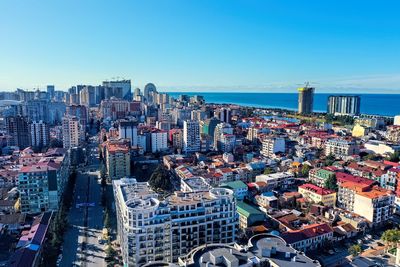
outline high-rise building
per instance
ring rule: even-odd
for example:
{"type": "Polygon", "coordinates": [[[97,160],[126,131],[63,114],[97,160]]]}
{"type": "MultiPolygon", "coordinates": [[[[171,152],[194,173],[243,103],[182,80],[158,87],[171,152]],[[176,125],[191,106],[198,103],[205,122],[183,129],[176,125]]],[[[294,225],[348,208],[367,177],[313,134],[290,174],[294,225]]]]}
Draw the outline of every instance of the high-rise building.
{"type": "Polygon", "coordinates": [[[96,105],[96,90],[94,86],[85,86],[80,92],[80,104],[85,106],[89,108],[90,107],[92,107],[96,105]]]}
{"type": "Polygon", "coordinates": [[[33,147],[37,147],[41,148],[45,147],[49,145],[50,136],[49,132],[49,128],[48,124],[42,121],[37,121],[39,122],[31,122],[29,126],[30,128],[30,142],[33,147]]]}
{"type": "Polygon", "coordinates": [[[184,121],[183,132],[183,149],[185,153],[191,153],[200,151],[200,129],[199,122],[195,121],[187,120],[188,121],[184,121]]]}
{"type": "MultiPolygon", "coordinates": [[[[121,96],[113,95],[109,95],[109,93],[107,98],[111,98],[112,96],[119,97],[124,98],[122,99],[130,100],[132,99],[131,86],[131,80],[121,80],[117,81],[103,81],[103,86],[107,88],[113,89],[114,93],[117,91],[121,90],[122,95],[121,96]]],[[[109,92],[111,91],[109,90],[108,90],[109,92]]]]}
{"type": "Polygon", "coordinates": [[[298,89],[298,113],[303,114],[309,114],[313,112],[313,104],[314,92],[315,88],[311,87],[308,87],[308,85],[304,86],[306,87],[302,87],[298,89]]]}
{"type": "Polygon", "coordinates": [[[21,149],[23,149],[29,146],[30,146],[30,133],[28,125],[28,120],[27,118],[23,116],[17,115],[18,116],[6,117],[6,132],[8,136],[7,143],[8,146],[17,146],[21,149]]]}
{"type": "Polygon", "coordinates": [[[215,117],[213,117],[209,119],[204,120],[206,121],[201,122],[202,127],[201,132],[202,130],[202,133],[206,134],[214,138],[214,134],[215,128],[221,121],[215,117]]]}
{"type": "Polygon", "coordinates": [[[151,141],[152,153],[154,153],[166,150],[168,149],[168,132],[166,131],[158,130],[156,129],[151,132],[151,141]]]}
{"type": "MultiPolygon", "coordinates": [[[[233,135],[233,129],[231,125],[227,123],[223,122],[216,125],[214,132],[214,138],[213,136],[214,142],[214,149],[219,151],[223,151],[222,142],[224,138],[225,140],[224,134],[233,135]]],[[[230,136],[229,138],[228,136],[228,140],[231,140],[230,136]]]]}
{"type": "Polygon", "coordinates": [[[361,114],[360,113],[360,100],[361,100],[360,96],[348,95],[332,95],[328,97],[327,113],[337,115],[347,115],[352,116],[361,114]]]}
{"type": "Polygon", "coordinates": [[[35,100],[30,100],[25,103],[25,111],[24,115],[26,115],[30,121],[39,121],[41,120],[45,122],[49,122],[49,102],[46,100],[41,100],[33,99],[35,100]]]}
{"type": "Polygon", "coordinates": [[[134,95],[133,100],[137,101],[141,101],[142,100],[141,96],[142,97],[140,88],[135,88],[134,93],[134,95]]]}
{"type": "Polygon", "coordinates": [[[132,147],[137,147],[138,143],[137,124],[137,122],[135,121],[121,120],[119,122],[119,129],[118,127],[119,133],[119,138],[124,139],[129,139],[132,147]]]}
{"type": "Polygon", "coordinates": [[[170,135],[170,140],[172,144],[173,148],[178,149],[182,149],[183,145],[183,133],[182,129],[172,129],[169,131],[170,135]]]}
{"type": "Polygon", "coordinates": [[[85,130],[84,129],[80,122],[79,118],[75,116],[65,116],[62,120],[63,142],[63,147],[67,149],[69,149],[73,147],[77,147],[83,143],[85,130]]]}
{"type": "Polygon", "coordinates": [[[232,109],[223,107],[219,109],[214,112],[214,116],[219,119],[219,120],[223,122],[230,123],[231,121],[231,110],[232,109]]]}
{"type": "Polygon", "coordinates": [[[58,210],[61,198],[64,191],[67,180],[69,167],[68,161],[65,156],[58,156],[56,157],[43,158],[38,162],[29,166],[23,166],[18,173],[18,189],[20,196],[21,212],[24,213],[34,214],[50,210],[58,210]]]}
{"type": "Polygon", "coordinates": [[[158,92],[157,91],[156,87],[153,83],[149,83],[145,85],[144,90],[144,98],[145,102],[149,104],[153,104],[154,103],[154,99],[153,95],[158,92]]]}
{"type": "Polygon", "coordinates": [[[86,106],[84,105],[71,105],[66,108],[66,115],[73,116],[75,116],[80,119],[79,120],[83,128],[85,129],[88,124],[88,110],[86,106]]]}
{"type": "Polygon", "coordinates": [[[130,151],[128,145],[124,144],[116,143],[108,143],[106,147],[106,160],[107,174],[109,179],[119,179],[125,177],[130,177],[130,151]]]}
{"type": "Polygon", "coordinates": [[[121,247],[123,263],[127,266],[140,266],[145,263],[154,261],[177,262],[179,257],[185,255],[194,248],[214,242],[226,244],[235,242],[238,220],[234,198],[233,191],[223,188],[215,188],[208,191],[198,192],[176,192],[162,201],[158,199],[158,194],[151,190],[146,182],[138,182],[134,179],[121,179],[113,181],[118,227],[118,237],[121,247]]]}
{"type": "Polygon", "coordinates": [[[53,100],[53,99],[55,95],[55,86],[53,85],[47,85],[47,92],[49,100],[53,100]]]}

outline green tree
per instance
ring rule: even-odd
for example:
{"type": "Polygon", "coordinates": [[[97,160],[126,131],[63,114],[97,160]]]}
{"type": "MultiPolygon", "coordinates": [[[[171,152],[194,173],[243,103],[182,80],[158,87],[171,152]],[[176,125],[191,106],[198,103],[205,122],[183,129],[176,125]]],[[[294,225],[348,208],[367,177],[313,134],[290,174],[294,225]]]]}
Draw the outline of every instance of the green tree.
{"type": "Polygon", "coordinates": [[[50,141],[50,145],[49,143],[50,148],[62,148],[63,146],[63,142],[61,140],[57,139],[53,138],[55,139],[51,139],[50,141]]]}
{"type": "Polygon", "coordinates": [[[387,244],[392,247],[399,243],[400,239],[400,230],[398,229],[391,229],[387,230],[382,234],[381,239],[387,244]]]}
{"type": "Polygon", "coordinates": [[[392,162],[399,162],[400,158],[400,152],[396,151],[395,153],[390,153],[388,157],[387,156],[387,160],[388,160],[392,162]]]}
{"type": "Polygon", "coordinates": [[[264,171],[264,174],[267,175],[275,172],[274,171],[272,168],[267,167],[264,171]]]}
{"type": "Polygon", "coordinates": [[[333,154],[329,154],[325,159],[324,165],[327,166],[332,166],[333,162],[334,163],[336,158],[335,157],[333,154]]]}
{"type": "Polygon", "coordinates": [[[354,257],[358,256],[361,253],[362,249],[360,245],[356,244],[351,246],[350,246],[348,250],[349,254],[350,254],[354,257]]]}
{"type": "Polygon", "coordinates": [[[111,244],[108,244],[106,249],[105,250],[106,258],[105,256],[105,261],[108,262],[114,262],[117,255],[117,253],[114,249],[111,244]]]}
{"type": "Polygon", "coordinates": [[[329,176],[326,180],[324,184],[324,187],[328,189],[337,191],[338,188],[337,183],[336,175],[331,175],[333,176],[329,176]]]}
{"type": "Polygon", "coordinates": [[[309,172],[311,168],[308,164],[304,164],[302,167],[301,173],[303,177],[308,177],[309,173],[309,172]]]}
{"type": "Polygon", "coordinates": [[[163,165],[159,165],[156,169],[152,174],[148,182],[152,188],[156,190],[160,189],[164,191],[168,191],[172,190],[173,186],[172,186],[168,171],[165,169],[163,165]]]}

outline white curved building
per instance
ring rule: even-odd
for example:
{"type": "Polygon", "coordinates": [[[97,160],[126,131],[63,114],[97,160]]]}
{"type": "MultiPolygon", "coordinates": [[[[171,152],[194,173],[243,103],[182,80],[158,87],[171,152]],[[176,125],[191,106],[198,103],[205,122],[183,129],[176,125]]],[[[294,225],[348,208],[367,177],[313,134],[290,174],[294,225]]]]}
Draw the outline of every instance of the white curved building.
{"type": "Polygon", "coordinates": [[[188,253],[191,249],[207,243],[234,243],[238,220],[236,213],[236,207],[232,190],[221,188],[215,188],[205,192],[178,192],[160,201],[157,194],[151,190],[148,184],[138,182],[134,179],[125,178],[113,181],[113,185],[117,211],[118,235],[121,246],[124,264],[128,266],[140,266],[146,263],[157,261],[177,262],[179,257],[188,253]]]}

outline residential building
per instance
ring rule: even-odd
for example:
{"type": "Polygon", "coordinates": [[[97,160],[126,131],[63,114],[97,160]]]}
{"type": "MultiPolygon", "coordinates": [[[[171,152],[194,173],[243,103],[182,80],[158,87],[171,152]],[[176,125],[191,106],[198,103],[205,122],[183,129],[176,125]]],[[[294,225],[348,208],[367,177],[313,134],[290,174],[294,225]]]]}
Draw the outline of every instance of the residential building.
{"type": "Polygon", "coordinates": [[[388,143],[382,141],[372,140],[367,141],[369,142],[364,143],[364,148],[375,153],[376,154],[384,156],[388,155],[393,154],[400,151],[400,144],[398,145],[396,145],[388,143]]]}
{"type": "Polygon", "coordinates": [[[39,121],[41,120],[45,122],[49,122],[49,103],[47,100],[43,99],[32,99],[34,100],[29,100],[25,102],[25,106],[24,115],[26,115],[30,121],[39,121]]]}
{"type": "Polygon", "coordinates": [[[172,143],[173,148],[178,149],[182,149],[183,147],[183,133],[182,129],[174,129],[170,130],[170,140],[172,143]]]}
{"type": "Polygon", "coordinates": [[[398,144],[400,143],[400,126],[398,125],[390,125],[392,126],[388,126],[386,132],[386,138],[387,140],[395,143],[398,144]]]}
{"type": "Polygon", "coordinates": [[[231,190],[234,192],[234,195],[237,200],[244,200],[245,197],[246,199],[248,192],[248,186],[244,182],[239,180],[240,181],[233,181],[222,184],[221,187],[230,189],[231,190]]]}
{"type": "Polygon", "coordinates": [[[332,207],[336,205],[336,192],[333,190],[326,189],[312,184],[304,184],[298,187],[298,191],[304,198],[313,203],[317,204],[321,203],[325,206],[329,206],[332,207]]]}
{"type": "Polygon", "coordinates": [[[303,114],[309,114],[313,112],[313,104],[314,92],[315,88],[311,87],[307,87],[309,86],[307,84],[306,86],[298,89],[298,113],[303,114]]]}
{"type": "Polygon", "coordinates": [[[200,151],[200,131],[199,122],[195,121],[184,121],[183,130],[183,151],[186,153],[192,153],[200,151]]]}
{"type": "MultiPolygon", "coordinates": [[[[231,142],[233,138],[232,136],[230,137],[225,138],[224,135],[225,134],[229,135],[233,135],[233,129],[231,125],[227,123],[220,123],[216,125],[214,132],[214,146],[215,150],[219,151],[223,151],[224,150],[221,149],[226,148],[221,146],[223,146],[222,141],[229,141],[231,142]],[[227,140],[224,139],[229,139],[227,140]]],[[[230,151],[225,151],[223,152],[228,152],[230,151]]]]}
{"type": "Polygon", "coordinates": [[[81,125],[85,130],[88,125],[88,108],[84,105],[71,105],[66,107],[66,115],[72,116],[76,116],[79,120],[81,125]]]}
{"type": "Polygon", "coordinates": [[[79,118],[75,116],[65,116],[62,120],[63,143],[63,147],[69,149],[73,147],[77,147],[81,145],[85,138],[85,130],[81,124],[79,118]]]}
{"type": "Polygon", "coordinates": [[[125,177],[130,177],[130,171],[131,173],[130,164],[130,152],[129,148],[126,144],[114,143],[108,143],[106,146],[106,160],[107,174],[109,179],[119,179],[125,177]]]}
{"type": "Polygon", "coordinates": [[[11,267],[30,266],[34,267],[42,265],[42,259],[43,253],[46,253],[44,247],[47,235],[50,225],[53,214],[52,212],[45,212],[36,217],[33,222],[30,228],[22,232],[24,233],[20,238],[16,246],[15,251],[11,256],[8,262],[7,266],[11,267]]]}
{"type": "Polygon", "coordinates": [[[30,133],[28,125],[28,121],[27,118],[19,115],[15,116],[9,117],[6,117],[6,132],[8,137],[7,141],[7,145],[10,146],[18,146],[21,150],[29,146],[30,146],[30,133]]]}
{"type": "Polygon", "coordinates": [[[333,230],[329,225],[325,223],[319,224],[313,224],[305,226],[301,229],[297,230],[291,230],[282,234],[281,237],[289,244],[295,249],[304,252],[315,250],[321,248],[329,242],[333,237],[333,230]]]}
{"type": "Polygon", "coordinates": [[[68,158],[63,156],[62,157],[45,159],[45,158],[38,162],[28,166],[23,166],[18,173],[18,181],[17,186],[20,193],[20,205],[21,212],[32,214],[43,212],[45,211],[58,210],[62,194],[66,185],[68,174],[68,158]]]}
{"type": "MultiPolygon", "coordinates": [[[[239,266],[254,267],[261,266],[284,267],[288,266],[305,267],[317,267],[321,266],[318,261],[313,260],[293,248],[282,238],[271,234],[259,234],[250,238],[249,242],[244,247],[237,244],[233,245],[227,245],[218,243],[200,247],[194,249],[184,257],[179,257],[179,266],[190,267],[207,266],[211,267],[218,266],[239,266]]],[[[169,265],[161,265],[165,266],[169,265]]]]}
{"type": "Polygon", "coordinates": [[[113,81],[103,81],[103,87],[108,88],[106,89],[121,90],[122,95],[121,98],[125,99],[130,100],[132,99],[131,86],[131,80],[117,80],[113,81]]]}
{"type": "Polygon", "coordinates": [[[338,206],[351,212],[353,212],[365,218],[375,225],[383,223],[387,221],[393,213],[395,195],[389,190],[384,189],[380,187],[351,182],[344,182],[339,185],[338,196],[338,206]]]}
{"type": "Polygon", "coordinates": [[[260,151],[261,155],[265,156],[266,157],[272,157],[276,153],[280,152],[284,153],[285,151],[285,139],[280,137],[267,137],[263,139],[262,144],[262,150],[260,151]]]}
{"type": "Polygon", "coordinates": [[[40,122],[32,122],[29,124],[30,132],[30,144],[34,147],[43,148],[49,145],[50,137],[49,128],[48,124],[42,121],[38,121],[40,122]]]}
{"type": "Polygon", "coordinates": [[[349,156],[354,155],[358,153],[358,147],[354,141],[349,141],[341,139],[329,139],[325,144],[325,155],[334,155],[335,157],[342,158],[349,156]]]}
{"type": "Polygon", "coordinates": [[[123,264],[129,266],[137,266],[154,261],[178,262],[178,258],[185,255],[198,246],[213,243],[231,243],[235,241],[238,218],[236,214],[236,207],[232,191],[221,188],[216,188],[203,192],[176,192],[162,201],[158,199],[158,195],[150,189],[148,183],[140,183],[133,179],[123,179],[113,181],[118,227],[118,239],[121,246],[123,264]]]}
{"type": "Polygon", "coordinates": [[[137,147],[138,143],[138,139],[137,128],[138,123],[136,121],[120,120],[119,123],[118,131],[119,133],[119,138],[124,139],[129,139],[132,147],[137,147]]]}
{"type": "Polygon", "coordinates": [[[267,185],[268,190],[283,189],[283,190],[289,188],[293,186],[295,181],[294,176],[292,173],[288,172],[278,172],[280,173],[276,173],[265,175],[257,175],[256,178],[256,182],[265,182],[267,185]]]}
{"type": "Polygon", "coordinates": [[[237,213],[239,216],[239,228],[244,229],[249,228],[247,227],[253,226],[260,223],[262,224],[265,221],[266,215],[265,213],[258,209],[258,207],[247,203],[242,201],[237,201],[237,213]]]}
{"type": "Polygon", "coordinates": [[[167,131],[163,131],[156,129],[158,130],[153,130],[151,133],[151,139],[152,153],[154,153],[167,150],[168,148],[168,133],[167,131]]]}
{"type": "Polygon", "coordinates": [[[360,113],[360,104],[361,100],[360,96],[352,95],[332,95],[328,97],[328,111],[326,111],[330,114],[339,115],[345,115],[350,116],[359,115],[360,113]]]}
{"type": "Polygon", "coordinates": [[[309,171],[309,176],[308,181],[320,187],[324,187],[325,186],[325,182],[329,179],[331,179],[335,177],[335,172],[331,171],[321,168],[314,168],[309,171]]]}

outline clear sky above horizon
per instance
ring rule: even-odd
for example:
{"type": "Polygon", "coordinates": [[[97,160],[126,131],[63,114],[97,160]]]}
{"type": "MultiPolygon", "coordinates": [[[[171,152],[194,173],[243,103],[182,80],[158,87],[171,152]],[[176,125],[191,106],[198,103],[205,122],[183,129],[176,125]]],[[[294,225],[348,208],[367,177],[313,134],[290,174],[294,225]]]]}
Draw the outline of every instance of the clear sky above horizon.
{"type": "Polygon", "coordinates": [[[59,1],[43,0],[39,1],[29,0],[23,1],[1,0],[0,5],[0,90],[31,89],[55,83],[57,89],[64,89],[77,84],[99,84],[104,80],[119,77],[131,79],[134,87],[142,87],[148,82],[154,82],[161,90],[180,91],[269,91],[283,92],[294,91],[299,84],[309,80],[317,88],[317,92],[347,92],[368,93],[373,92],[400,93],[400,1],[339,0],[335,1],[310,0],[306,1],[291,0],[281,1],[168,0],[124,1],[79,0],[59,1]]]}

